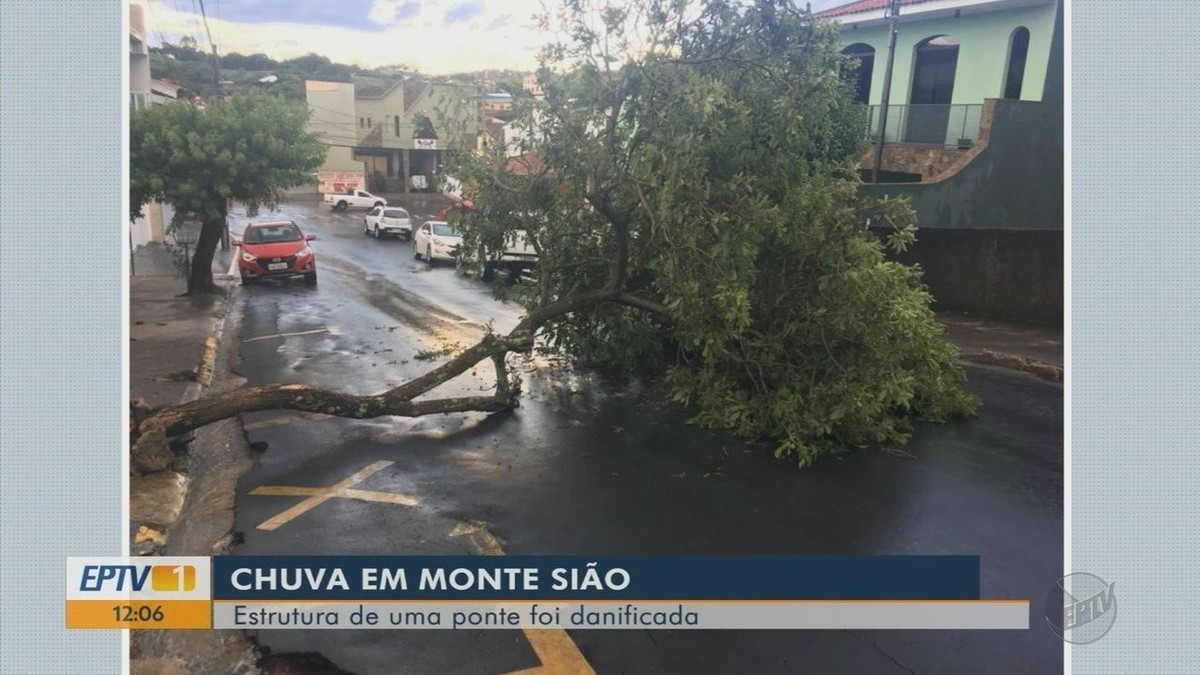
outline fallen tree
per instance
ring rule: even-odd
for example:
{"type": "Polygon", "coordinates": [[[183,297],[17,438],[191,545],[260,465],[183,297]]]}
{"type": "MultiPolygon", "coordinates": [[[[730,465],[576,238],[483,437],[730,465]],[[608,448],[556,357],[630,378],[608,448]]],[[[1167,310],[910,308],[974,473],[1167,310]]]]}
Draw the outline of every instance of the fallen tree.
{"type": "Polygon", "coordinates": [[[864,200],[854,168],[862,147],[862,111],[852,105],[836,29],[779,0],[761,0],[748,8],[721,0],[657,0],[624,8],[569,0],[559,17],[566,39],[546,47],[539,79],[544,98],[517,92],[513,125],[526,133],[512,145],[498,144],[482,156],[459,157],[451,171],[473,189],[474,210],[454,215],[464,229],[465,260],[483,261],[501,252],[520,231],[539,252],[537,281],[512,290],[529,312],[507,335],[490,334],[426,374],[375,396],[354,396],[299,384],[246,388],[156,412],[135,428],[135,455],[149,456],[165,447],[167,438],[242,412],[286,409],[358,418],[501,410],[515,405],[519,390],[505,357],[539,347],[570,355],[579,364],[619,371],[664,367],[674,397],[697,410],[696,423],[775,443],[776,452],[806,466],[820,454],[856,446],[904,444],[916,418],[938,420],[974,412],[978,402],[962,389],[963,374],[933,314],[918,271],[884,259],[884,244],[900,250],[915,240],[914,215],[905,202],[864,200]],[[489,358],[496,366],[496,385],[491,396],[433,399],[421,397],[489,358]],[[894,230],[883,244],[866,229],[867,219],[894,230]],[[515,150],[528,161],[510,161],[515,150]]]}

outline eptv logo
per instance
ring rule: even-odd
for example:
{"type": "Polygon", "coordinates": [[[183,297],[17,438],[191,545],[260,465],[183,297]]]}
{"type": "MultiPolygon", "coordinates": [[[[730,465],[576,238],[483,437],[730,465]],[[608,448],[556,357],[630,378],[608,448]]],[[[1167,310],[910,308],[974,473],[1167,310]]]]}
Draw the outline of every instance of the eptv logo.
{"type": "Polygon", "coordinates": [[[78,588],[80,592],[98,592],[105,591],[124,592],[128,591],[139,592],[145,590],[148,581],[151,590],[157,592],[187,592],[194,591],[196,587],[196,568],[192,565],[144,565],[133,564],[117,565],[108,564],[104,565],[83,565],[78,588]]]}

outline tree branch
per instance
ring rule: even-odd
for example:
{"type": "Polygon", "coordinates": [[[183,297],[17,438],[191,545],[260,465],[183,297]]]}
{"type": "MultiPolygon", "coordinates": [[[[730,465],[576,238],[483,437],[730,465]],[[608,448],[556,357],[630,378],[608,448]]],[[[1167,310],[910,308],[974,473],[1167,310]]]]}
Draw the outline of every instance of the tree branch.
{"type": "Polygon", "coordinates": [[[668,318],[674,318],[673,314],[667,306],[652,300],[644,298],[629,292],[622,292],[616,299],[619,303],[647,311],[668,318]]]}

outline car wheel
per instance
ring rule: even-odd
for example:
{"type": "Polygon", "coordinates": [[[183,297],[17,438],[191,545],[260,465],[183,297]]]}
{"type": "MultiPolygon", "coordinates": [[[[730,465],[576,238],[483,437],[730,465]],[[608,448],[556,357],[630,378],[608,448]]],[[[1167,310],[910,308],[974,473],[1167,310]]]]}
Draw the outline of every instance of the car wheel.
{"type": "Polygon", "coordinates": [[[382,201],[378,201],[372,206],[376,207],[380,207],[385,205],[384,204],[382,201]]]}
{"type": "Polygon", "coordinates": [[[364,221],[364,235],[365,235],[369,236],[371,232],[370,231],[370,226],[367,220],[365,218],[364,221]]]}
{"type": "Polygon", "coordinates": [[[487,282],[492,281],[495,277],[496,272],[495,267],[492,263],[485,263],[482,271],[481,280],[487,282]]]}
{"type": "Polygon", "coordinates": [[[242,285],[245,286],[252,285],[258,283],[259,279],[246,276],[242,276],[241,279],[242,285]]]}
{"type": "Polygon", "coordinates": [[[305,281],[308,285],[317,285],[317,274],[315,271],[304,275],[305,281]]]}
{"type": "Polygon", "coordinates": [[[338,202],[335,207],[335,211],[341,212],[346,211],[348,207],[348,203],[344,200],[338,202]]]}
{"type": "Polygon", "coordinates": [[[375,239],[379,240],[381,236],[379,228],[377,224],[374,226],[374,230],[373,235],[375,239]]]}

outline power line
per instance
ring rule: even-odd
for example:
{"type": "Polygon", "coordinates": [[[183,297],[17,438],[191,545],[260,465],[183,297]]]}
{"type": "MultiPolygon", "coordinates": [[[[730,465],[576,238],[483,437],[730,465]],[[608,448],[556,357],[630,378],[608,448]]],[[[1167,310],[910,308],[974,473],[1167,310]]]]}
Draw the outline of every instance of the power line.
{"type": "Polygon", "coordinates": [[[213,40],[206,13],[203,0],[199,0],[199,5],[203,20],[207,37],[210,44],[213,58],[213,70],[215,93],[219,100],[221,97],[221,93],[220,64],[216,45],[213,40]]]}
{"type": "MultiPolygon", "coordinates": [[[[161,45],[165,46],[167,43],[158,23],[156,15],[153,8],[154,2],[147,2],[147,9],[150,15],[152,25],[156,34],[157,34],[161,45]]],[[[178,85],[181,80],[175,58],[167,58],[171,74],[178,85]]]]}

